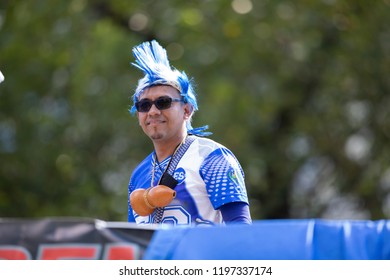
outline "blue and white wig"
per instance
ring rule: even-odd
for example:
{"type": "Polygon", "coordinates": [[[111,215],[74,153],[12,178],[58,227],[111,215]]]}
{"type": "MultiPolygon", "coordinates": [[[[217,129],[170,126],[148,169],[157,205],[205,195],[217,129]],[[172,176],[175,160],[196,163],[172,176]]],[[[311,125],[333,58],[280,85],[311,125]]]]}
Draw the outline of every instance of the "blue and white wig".
{"type": "MultiPolygon", "coordinates": [[[[168,85],[177,89],[182,97],[184,102],[190,104],[192,108],[192,113],[198,110],[195,92],[193,88],[192,81],[187,76],[184,71],[181,72],[170,66],[170,65],[166,51],[157,41],[154,40],[150,42],[145,42],[133,48],[133,54],[135,58],[135,63],[130,63],[141,70],[145,73],[145,76],[138,81],[137,87],[133,96],[133,104],[129,111],[133,115],[135,114],[136,110],[135,104],[145,89],[157,85],[168,85]]],[[[199,128],[193,128],[191,124],[191,119],[190,117],[186,124],[187,129],[187,133],[200,136],[207,136],[212,133],[204,131],[209,128],[207,125],[199,128]]]]}

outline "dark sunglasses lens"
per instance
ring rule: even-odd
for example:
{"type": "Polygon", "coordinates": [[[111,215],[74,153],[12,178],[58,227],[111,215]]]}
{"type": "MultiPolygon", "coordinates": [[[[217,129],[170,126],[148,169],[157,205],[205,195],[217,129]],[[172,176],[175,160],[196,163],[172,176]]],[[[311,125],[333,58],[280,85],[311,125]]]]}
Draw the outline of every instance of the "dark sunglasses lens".
{"type": "Polygon", "coordinates": [[[141,100],[137,102],[136,103],[135,105],[138,112],[149,112],[149,111],[154,103],[156,107],[159,110],[164,110],[170,108],[173,101],[172,98],[168,97],[161,97],[154,101],[153,101],[146,99],[141,100]]]}
{"type": "Polygon", "coordinates": [[[172,99],[168,97],[160,97],[162,98],[158,98],[155,102],[155,106],[160,110],[164,110],[170,108],[172,103],[172,99]]]}
{"type": "Polygon", "coordinates": [[[153,103],[151,102],[153,101],[147,100],[139,100],[141,101],[137,102],[136,107],[139,112],[148,112],[150,109],[153,103]]]}

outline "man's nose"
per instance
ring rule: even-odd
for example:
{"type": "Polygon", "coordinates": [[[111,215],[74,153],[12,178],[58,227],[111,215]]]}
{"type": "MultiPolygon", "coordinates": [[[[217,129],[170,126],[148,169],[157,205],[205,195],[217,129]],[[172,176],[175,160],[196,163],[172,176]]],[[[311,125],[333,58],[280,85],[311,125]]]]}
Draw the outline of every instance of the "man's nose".
{"type": "Polygon", "coordinates": [[[152,105],[148,113],[152,115],[155,114],[159,114],[162,112],[154,105],[156,104],[152,104],[152,105]]]}

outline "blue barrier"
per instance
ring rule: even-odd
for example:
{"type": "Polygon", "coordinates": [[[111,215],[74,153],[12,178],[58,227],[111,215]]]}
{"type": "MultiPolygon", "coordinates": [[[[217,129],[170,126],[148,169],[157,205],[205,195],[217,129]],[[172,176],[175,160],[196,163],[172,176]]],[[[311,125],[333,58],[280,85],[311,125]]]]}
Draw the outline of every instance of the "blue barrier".
{"type": "Polygon", "coordinates": [[[313,219],[311,220],[274,220],[256,221],[251,225],[241,225],[237,224],[231,225],[208,227],[189,227],[161,228],[155,232],[145,253],[144,259],[154,259],[209,260],[213,259],[220,260],[348,260],[390,260],[390,220],[366,221],[338,221],[313,219]]]}

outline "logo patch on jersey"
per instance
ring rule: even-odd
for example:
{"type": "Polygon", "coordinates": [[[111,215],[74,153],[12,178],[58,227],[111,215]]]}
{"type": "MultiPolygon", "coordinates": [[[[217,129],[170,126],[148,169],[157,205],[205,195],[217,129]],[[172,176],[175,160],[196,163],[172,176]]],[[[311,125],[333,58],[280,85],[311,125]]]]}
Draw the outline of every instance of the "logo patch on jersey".
{"type": "Polygon", "coordinates": [[[186,178],[186,174],[184,169],[180,167],[181,168],[176,169],[173,175],[173,176],[178,182],[178,184],[182,184],[180,183],[184,182],[185,178],[186,178]]]}
{"type": "Polygon", "coordinates": [[[239,184],[237,175],[234,169],[232,168],[230,168],[228,172],[228,177],[234,184],[238,186],[239,184]]]}

